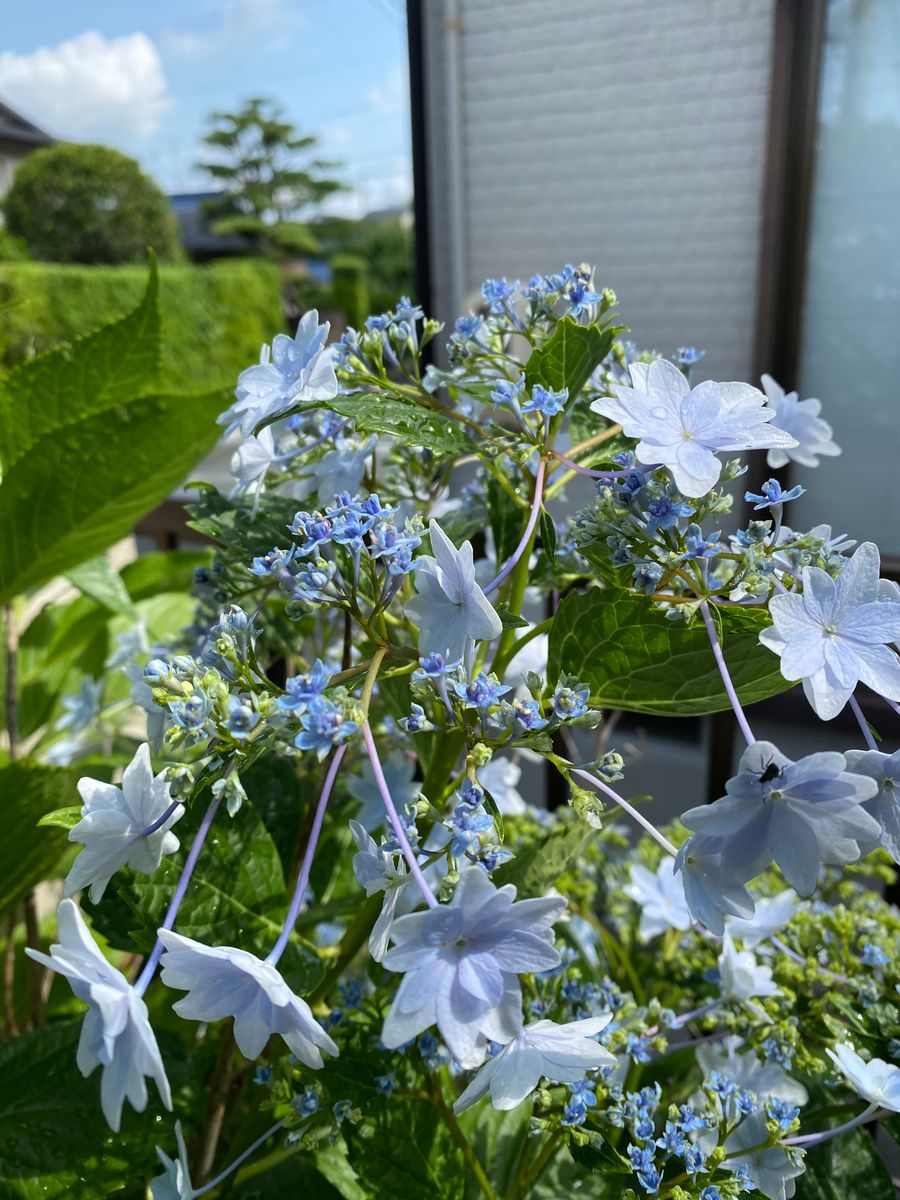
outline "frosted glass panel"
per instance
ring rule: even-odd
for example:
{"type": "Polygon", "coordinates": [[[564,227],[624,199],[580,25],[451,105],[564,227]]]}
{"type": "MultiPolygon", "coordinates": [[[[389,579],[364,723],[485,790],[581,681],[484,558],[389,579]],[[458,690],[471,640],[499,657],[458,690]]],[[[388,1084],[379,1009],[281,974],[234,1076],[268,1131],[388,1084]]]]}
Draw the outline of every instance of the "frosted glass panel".
{"type": "Polygon", "coordinates": [[[844,453],[812,471],[798,468],[795,477],[810,489],[793,511],[791,524],[803,528],[825,520],[854,537],[879,541],[884,554],[900,555],[900,0],[831,0],[825,48],[799,378],[800,395],[818,397],[844,453]]]}

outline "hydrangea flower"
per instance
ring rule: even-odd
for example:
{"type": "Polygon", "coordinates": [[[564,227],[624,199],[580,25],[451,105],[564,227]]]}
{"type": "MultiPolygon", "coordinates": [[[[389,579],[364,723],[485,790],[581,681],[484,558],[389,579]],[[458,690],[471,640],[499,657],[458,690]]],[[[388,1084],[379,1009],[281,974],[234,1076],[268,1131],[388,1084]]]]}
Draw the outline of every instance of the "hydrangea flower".
{"type": "Polygon", "coordinates": [[[164,1169],[164,1174],[151,1181],[150,1189],[153,1200],[192,1200],[195,1194],[190,1175],[187,1151],[180,1121],[175,1123],[175,1133],[177,1149],[177,1158],[173,1160],[160,1148],[156,1146],[156,1152],[164,1169]]]}
{"type": "Polygon", "coordinates": [[[164,771],[154,778],[150,761],[149,746],[145,743],[140,746],[124,772],[121,787],[88,778],[79,779],[77,787],[83,802],[81,819],[69,832],[68,839],[83,845],[65,881],[65,895],[70,896],[89,885],[91,901],[99,902],[112,875],[126,865],[139,872],[151,874],[159,867],[162,857],[179,849],[179,839],[169,830],[186,812],[181,804],[171,809],[170,787],[164,771]]]}
{"type": "Polygon", "coordinates": [[[742,883],[760,873],[774,859],[791,886],[804,897],[813,892],[820,863],[843,864],[860,859],[860,839],[864,844],[880,834],[877,822],[861,806],[878,791],[874,779],[847,773],[844,755],[834,752],[815,753],[793,763],[770,742],[756,742],[742,754],[738,774],[726,783],[726,795],[714,803],[690,809],[682,815],[682,823],[698,833],[723,839],[722,863],[726,873],[742,883]]]}
{"type": "Polygon", "coordinates": [[[866,1063],[848,1043],[840,1043],[833,1049],[827,1048],[828,1055],[860,1096],[871,1104],[900,1113],[900,1067],[878,1058],[872,1058],[866,1063]]]}
{"type": "Polygon", "coordinates": [[[384,899],[381,912],[372,929],[368,942],[369,953],[376,962],[382,962],[390,944],[390,932],[402,890],[411,880],[402,858],[398,865],[392,853],[376,844],[364,825],[360,821],[352,820],[348,823],[358,851],[352,858],[352,869],[357,880],[369,897],[383,891],[384,899]]]}
{"type": "Polygon", "coordinates": [[[769,467],[776,468],[785,466],[791,461],[807,467],[819,466],[819,456],[835,456],[841,453],[840,447],[833,442],[831,425],[820,417],[821,403],[816,399],[799,400],[797,392],[785,393],[783,388],[767,373],[760,378],[769,406],[773,411],[772,424],[789,434],[795,440],[795,445],[790,447],[774,447],[768,451],[767,460],[769,467]]]}
{"type": "Polygon", "coordinates": [[[356,493],[363,479],[368,461],[377,444],[377,437],[373,435],[362,442],[346,438],[342,443],[326,453],[313,465],[308,473],[294,483],[294,493],[298,500],[315,493],[321,503],[329,503],[340,492],[356,493]]]}
{"type": "Polygon", "coordinates": [[[561,960],[552,943],[551,925],[565,910],[564,898],[536,898],[515,902],[516,888],[509,884],[498,889],[480,867],[463,870],[451,903],[397,918],[392,931],[395,944],[383,960],[387,969],[405,973],[385,1021],[381,1039],[388,1048],[397,1048],[436,1023],[445,1042],[463,1067],[481,1065],[488,1039],[505,1044],[515,1038],[521,1025],[521,993],[518,974],[553,969],[561,960]]]}
{"type": "Polygon", "coordinates": [[[667,465],[680,492],[691,499],[704,496],[716,485],[722,469],[716,453],[768,447],[788,447],[797,444],[794,438],[770,423],[774,414],[759,391],[747,384],[704,381],[692,389],[683,372],[666,359],[659,359],[649,364],[635,363],[630,366],[631,386],[613,386],[614,397],[601,397],[591,404],[592,410],[622,425],[625,436],[640,439],[635,451],[638,462],[667,465]]]}
{"type": "Polygon", "coordinates": [[[146,1004],[122,974],[107,961],[94,941],[75,903],[65,898],[58,908],[59,943],[51,946],[49,956],[30,947],[25,950],[30,958],[67,978],[76,997],[89,1005],[82,1027],[76,1061],[83,1076],[88,1077],[99,1064],[102,1068],[101,1087],[101,1108],[110,1127],[116,1133],[120,1128],[122,1107],[126,1098],[136,1111],[144,1112],[148,1097],[145,1076],[155,1080],[163,1104],[171,1111],[172,1098],[157,1042],[150,1024],[146,1004]]]}
{"type": "Polygon", "coordinates": [[[500,1110],[512,1109],[522,1102],[537,1086],[542,1076],[556,1083],[573,1083],[583,1079],[586,1071],[618,1065],[615,1056],[593,1039],[613,1020],[610,1014],[559,1024],[549,1020],[540,1020],[523,1027],[512,1041],[485,1063],[454,1104],[454,1112],[459,1113],[478,1102],[489,1092],[493,1109],[500,1110]]]}
{"type": "Polygon", "coordinates": [[[725,838],[695,834],[682,845],[675,860],[675,870],[681,873],[686,901],[693,917],[718,937],[724,933],[726,915],[748,918],[754,914],[754,901],[747,889],[727,870],[723,862],[725,838]]]}
{"type": "Polygon", "coordinates": [[[683,878],[675,873],[675,860],[666,855],[660,862],[655,873],[639,863],[633,863],[630,869],[630,882],[623,887],[624,893],[641,907],[641,914],[638,933],[641,940],[645,942],[671,928],[683,930],[690,928],[693,919],[686,900],[683,878]]]}
{"type": "Polygon", "coordinates": [[[217,419],[219,424],[226,426],[226,435],[239,428],[244,436],[250,436],[261,421],[279,414],[301,402],[322,402],[337,396],[338,386],[330,350],[325,347],[330,324],[319,325],[317,310],[312,310],[303,315],[293,339],[283,334],[276,335],[270,351],[268,344],[262,347],[259,364],[249,367],[239,375],[234,404],[217,419]]]}
{"type": "Polygon", "coordinates": [[[736,1172],[743,1168],[751,1183],[765,1196],[773,1200],[789,1200],[794,1196],[796,1188],[794,1180],[806,1170],[802,1164],[796,1164],[781,1145],[762,1148],[769,1139],[764,1114],[758,1113],[747,1117],[726,1137],[725,1146],[728,1156],[728,1168],[736,1172]]]}
{"type": "Polygon", "coordinates": [[[161,961],[162,978],[165,985],[189,993],[173,1005],[175,1012],[186,1019],[207,1022],[233,1017],[235,1042],[243,1055],[251,1060],[257,1058],[273,1034],[280,1034],[291,1051],[306,1066],[317,1069],[323,1066],[322,1050],[337,1056],[339,1048],[314,1018],[307,1003],[292,992],[275,966],[259,959],[251,953],[232,947],[209,947],[169,930],[159,929],[158,934],[165,948],[161,961]]]}
{"type": "Polygon", "coordinates": [[[807,1090],[801,1083],[793,1078],[778,1064],[760,1060],[754,1048],[740,1049],[744,1044],[740,1037],[730,1035],[724,1042],[699,1044],[696,1051],[697,1063],[706,1078],[715,1072],[731,1080],[739,1091],[748,1091],[763,1101],[769,1098],[776,1098],[797,1107],[805,1106],[809,1098],[807,1090]]]}
{"type": "Polygon", "coordinates": [[[104,685],[102,680],[86,677],[77,693],[63,697],[62,702],[64,713],[56,722],[54,728],[58,730],[68,729],[72,735],[83,732],[90,726],[99,713],[104,685]]]}
{"type": "Polygon", "coordinates": [[[761,943],[770,939],[789,923],[799,911],[805,907],[792,889],[785,889],[775,897],[756,900],[755,914],[751,918],[730,917],[726,925],[732,937],[741,940],[745,949],[753,950],[761,943]]]}
{"type": "Polygon", "coordinates": [[[437,653],[452,661],[463,659],[475,640],[492,640],[502,633],[502,622],[476,580],[472,547],[467,540],[458,550],[433,519],[429,526],[433,556],[420,556],[416,561],[416,579],[417,595],[405,605],[407,612],[420,628],[419,649],[422,655],[437,653]]]}
{"type": "Polygon", "coordinates": [[[900,602],[892,592],[880,589],[880,555],[874,543],[862,543],[848,560],[836,580],[819,567],[804,567],[802,574],[803,591],[773,595],[768,608],[774,624],[760,633],[760,641],[781,658],[781,673],[788,680],[801,680],[807,698],[821,720],[830,720],[842,710],[860,681],[889,700],[900,700],[900,660],[890,644],[900,639],[900,602]]]}
{"type": "Polygon", "coordinates": [[[737,951],[730,932],[727,928],[723,939],[722,950],[718,958],[722,998],[728,1000],[745,1001],[757,997],[780,995],[782,991],[773,982],[771,969],[757,962],[756,958],[750,950],[737,951]]]}
{"type": "Polygon", "coordinates": [[[900,750],[890,755],[874,750],[850,750],[845,755],[849,771],[872,778],[876,783],[878,790],[874,797],[863,804],[864,809],[872,815],[881,827],[880,844],[900,864],[900,750]]]}

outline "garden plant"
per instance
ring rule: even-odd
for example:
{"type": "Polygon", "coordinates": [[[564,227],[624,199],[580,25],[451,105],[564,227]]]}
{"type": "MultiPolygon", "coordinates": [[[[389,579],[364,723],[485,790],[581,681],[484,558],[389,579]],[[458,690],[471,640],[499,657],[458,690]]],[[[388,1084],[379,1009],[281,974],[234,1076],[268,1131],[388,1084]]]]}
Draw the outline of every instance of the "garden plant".
{"type": "MultiPolygon", "coordinates": [[[[449,333],[406,298],[333,344],[314,310],[242,372],[233,397],[183,398],[166,448],[147,426],[144,466],[159,486],[215,428],[236,438],[231,493],[196,484],[189,522],[214,548],[147,555],[117,575],[101,560],[78,565],[112,539],[113,496],[95,504],[100,539],[44,528],[48,546],[5,553],[10,568],[7,720],[28,722],[3,790],[43,780],[26,835],[47,847],[39,878],[66,871],[56,919],[29,927],[30,984],[45,1001],[36,1028],[0,1048],[0,1076],[20,1089],[18,1147],[0,1150],[0,1175],[11,1196],[289,1197],[356,1200],[541,1200],[562,1195],[690,1200],[891,1197],[892,1137],[900,1135],[900,917],[883,895],[899,858],[900,587],[881,578],[878,548],[790,521],[819,457],[839,453],[818,405],[775,383],[691,382],[702,353],[683,347],[671,359],[635,348],[591,268],[567,266],[555,275],[484,282],[480,310],[458,318],[449,333]],[[731,710],[744,746],[722,796],[706,805],[698,772],[695,803],[664,829],[649,822],[616,746],[615,712],[686,718],[731,710]],[[753,704],[798,685],[822,723],[852,710],[858,735],[811,754],[755,737],[753,704]],[[23,624],[21,595],[54,571],[68,573],[82,595],[23,624]],[[33,675],[52,641],[77,650],[39,713],[33,675]],[[803,484],[742,481],[748,462],[803,468],[803,484]],[[884,729],[870,728],[859,702],[881,696],[884,729]],[[551,774],[568,800],[552,809],[542,799],[551,774]]],[[[2,398],[2,490],[65,396],[57,382],[92,372],[93,390],[114,389],[124,355],[154,333],[154,279],[138,315],[12,372],[2,398]]],[[[7,514],[30,530],[37,517],[6,500],[7,514]]],[[[78,426],[55,427],[56,445],[75,445],[78,426]]]]}

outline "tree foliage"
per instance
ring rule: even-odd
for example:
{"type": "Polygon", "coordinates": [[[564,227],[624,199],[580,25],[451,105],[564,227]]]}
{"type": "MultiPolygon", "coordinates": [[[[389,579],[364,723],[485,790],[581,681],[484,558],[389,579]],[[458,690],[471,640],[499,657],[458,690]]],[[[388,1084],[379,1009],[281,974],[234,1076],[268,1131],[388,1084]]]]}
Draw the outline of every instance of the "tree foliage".
{"type": "Polygon", "coordinates": [[[8,231],[20,239],[35,259],[65,263],[118,264],[143,262],[150,247],[160,260],[177,260],[181,255],[176,221],[165,194],[140,168],[135,160],[111,148],[99,145],[62,144],[36,151],[23,162],[2,205],[8,231]]]}

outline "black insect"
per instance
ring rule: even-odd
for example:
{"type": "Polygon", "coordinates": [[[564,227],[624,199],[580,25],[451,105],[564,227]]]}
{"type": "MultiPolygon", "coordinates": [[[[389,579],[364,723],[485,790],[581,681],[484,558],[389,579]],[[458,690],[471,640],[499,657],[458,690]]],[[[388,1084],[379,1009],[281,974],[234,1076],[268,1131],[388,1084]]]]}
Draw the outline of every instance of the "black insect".
{"type": "Polygon", "coordinates": [[[760,775],[760,783],[765,784],[771,782],[779,776],[781,772],[781,768],[777,766],[773,760],[768,763],[760,775]]]}

